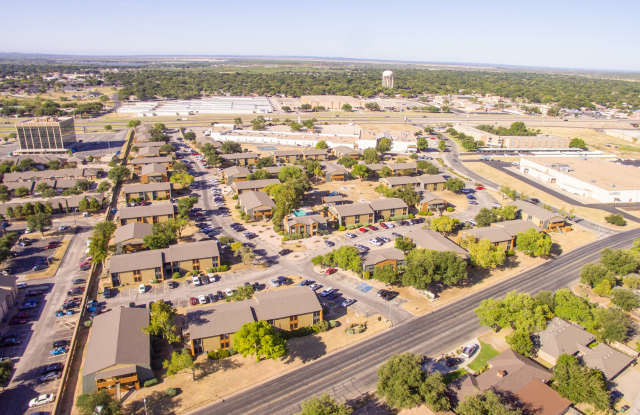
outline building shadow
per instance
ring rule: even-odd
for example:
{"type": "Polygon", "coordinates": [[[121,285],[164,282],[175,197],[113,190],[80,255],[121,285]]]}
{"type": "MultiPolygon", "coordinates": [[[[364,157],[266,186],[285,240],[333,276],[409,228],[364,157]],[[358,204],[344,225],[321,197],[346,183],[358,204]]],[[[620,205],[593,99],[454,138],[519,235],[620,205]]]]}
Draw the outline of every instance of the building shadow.
{"type": "Polygon", "coordinates": [[[179,406],[181,400],[180,395],[172,398],[163,392],[155,391],[146,397],[146,406],[143,399],[133,401],[124,406],[122,410],[122,415],[145,415],[149,414],[158,415],[170,415],[175,414],[179,406]]]}

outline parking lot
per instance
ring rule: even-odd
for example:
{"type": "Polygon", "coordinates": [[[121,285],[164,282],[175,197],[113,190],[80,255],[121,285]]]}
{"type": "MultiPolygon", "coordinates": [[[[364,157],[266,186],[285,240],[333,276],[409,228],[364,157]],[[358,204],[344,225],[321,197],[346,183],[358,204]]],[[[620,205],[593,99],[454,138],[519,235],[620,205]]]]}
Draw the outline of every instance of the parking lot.
{"type": "Polygon", "coordinates": [[[99,157],[110,154],[113,154],[121,149],[126,137],[127,129],[116,132],[92,133],[78,134],[77,136],[78,142],[74,147],[75,155],[83,157],[93,156],[95,157],[99,157]]]}
{"type": "Polygon", "coordinates": [[[49,259],[55,252],[62,242],[62,236],[52,237],[42,239],[38,238],[29,238],[29,235],[25,235],[16,245],[13,250],[15,257],[11,259],[7,268],[11,274],[20,274],[27,275],[33,272],[41,271],[47,268],[50,262],[49,259]]]}

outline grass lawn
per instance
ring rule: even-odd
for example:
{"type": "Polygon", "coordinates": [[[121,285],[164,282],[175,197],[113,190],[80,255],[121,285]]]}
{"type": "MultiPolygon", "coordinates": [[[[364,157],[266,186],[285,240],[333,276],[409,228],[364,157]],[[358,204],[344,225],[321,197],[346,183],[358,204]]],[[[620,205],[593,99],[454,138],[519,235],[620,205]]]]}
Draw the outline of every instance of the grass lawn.
{"type": "Polygon", "coordinates": [[[460,378],[469,372],[462,368],[448,373],[444,375],[444,380],[445,384],[449,384],[460,378]]]}
{"type": "Polygon", "coordinates": [[[467,367],[475,372],[482,371],[487,365],[488,361],[499,354],[497,350],[490,345],[481,341],[480,342],[480,350],[478,354],[474,360],[467,367]]]}

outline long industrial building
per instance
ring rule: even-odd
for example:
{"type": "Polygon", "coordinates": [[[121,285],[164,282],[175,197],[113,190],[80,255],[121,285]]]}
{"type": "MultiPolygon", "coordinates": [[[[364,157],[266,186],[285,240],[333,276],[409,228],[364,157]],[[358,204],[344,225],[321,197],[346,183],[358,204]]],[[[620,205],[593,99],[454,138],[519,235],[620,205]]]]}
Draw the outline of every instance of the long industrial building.
{"type": "Polygon", "coordinates": [[[136,102],[124,104],[118,109],[118,113],[123,114],[133,114],[137,116],[185,116],[203,114],[267,114],[273,112],[273,108],[267,97],[211,97],[207,98],[192,100],[169,100],[136,102]]]}
{"type": "Polygon", "coordinates": [[[20,122],[15,125],[19,148],[15,153],[65,153],[76,141],[74,121],[73,117],[42,117],[25,120],[20,122]]]}
{"type": "Polygon", "coordinates": [[[530,176],[542,182],[553,184],[563,190],[576,195],[592,199],[604,203],[610,203],[621,202],[625,203],[640,202],[640,168],[601,159],[590,159],[554,157],[520,158],[520,172],[525,175],[530,176]]]}

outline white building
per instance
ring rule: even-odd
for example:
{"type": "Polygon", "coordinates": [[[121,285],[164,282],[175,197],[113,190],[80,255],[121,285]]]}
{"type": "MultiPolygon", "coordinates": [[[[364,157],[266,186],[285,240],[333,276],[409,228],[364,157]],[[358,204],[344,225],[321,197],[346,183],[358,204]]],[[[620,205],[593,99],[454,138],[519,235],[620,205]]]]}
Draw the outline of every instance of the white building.
{"type": "Polygon", "coordinates": [[[520,172],[525,175],[530,176],[541,182],[552,184],[567,192],[604,203],[624,202],[622,203],[640,202],[640,168],[601,159],[591,159],[552,157],[520,158],[520,172]]]}
{"type": "Polygon", "coordinates": [[[394,86],[394,76],[393,72],[389,70],[385,70],[382,74],[382,85],[384,88],[388,88],[392,89],[394,86]]]}
{"type": "Polygon", "coordinates": [[[191,100],[174,100],[152,101],[129,103],[123,105],[118,109],[118,113],[129,114],[134,114],[137,116],[183,116],[203,114],[267,114],[273,112],[273,108],[267,97],[230,97],[222,96],[191,100]]]}

